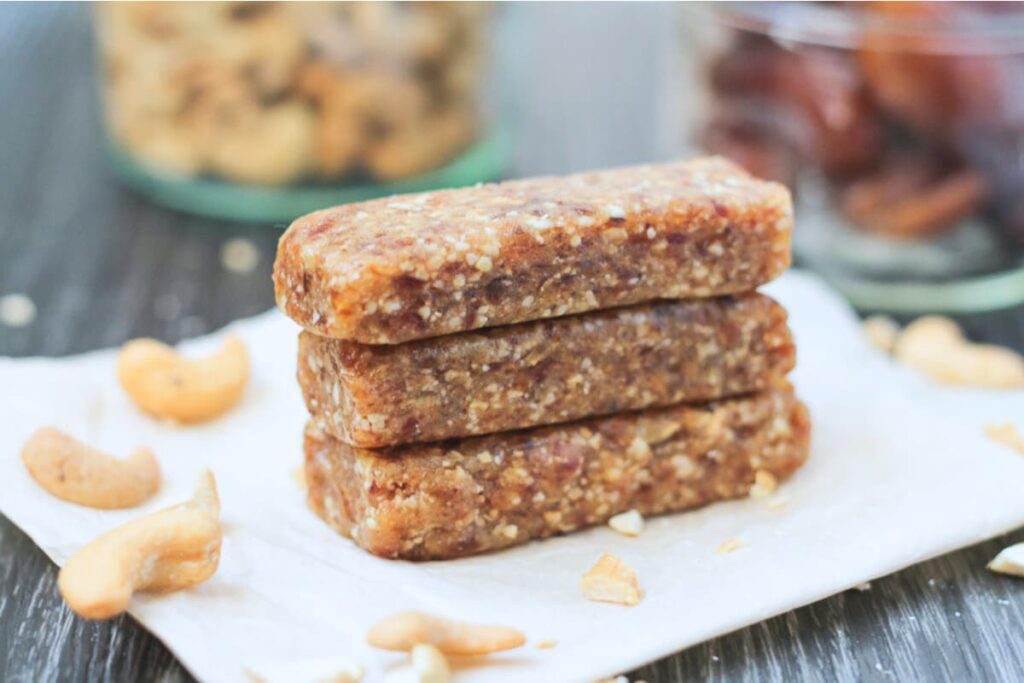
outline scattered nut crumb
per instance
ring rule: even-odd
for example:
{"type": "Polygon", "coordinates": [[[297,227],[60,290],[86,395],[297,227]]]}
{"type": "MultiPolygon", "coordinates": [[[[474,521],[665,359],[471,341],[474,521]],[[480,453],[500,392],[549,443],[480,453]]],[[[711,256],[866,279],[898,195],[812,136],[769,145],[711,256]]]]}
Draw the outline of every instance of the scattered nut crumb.
{"type": "Polygon", "coordinates": [[[749,494],[752,498],[762,498],[766,497],[776,489],[778,484],[776,477],[770,472],[764,470],[760,470],[755,473],[754,484],[751,486],[749,494]]]}
{"type": "Polygon", "coordinates": [[[220,252],[220,260],[223,268],[229,272],[239,274],[251,273],[256,268],[260,260],[260,253],[257,247],[251,240],[244,238],[232,238],[223,243],[220,252]]]}
{"type": "Polygon", "coordinates": [[[375,623],[367,634],[367,643],[378,648],[396,651],[411,651],[414,645],[425,644],[435,645],[443,654],[462,656],[478,656],[520,647],[527,639],[518,629],[497,625],[463,623],[419,612],[404,612],[389,616],[375,623]]]}
{"type": "Polygon", "coordinates": [[[1024,454],[1024,438],[1018,432],[1013,424],[1009,423],[1000,423],[998,424],[990,424],[985,426],[985,433],[987,437],[994,441],[1024,454]]]}
{"type": "Polygon", "coordinates": [[[416,674],[415,680],[419,683],[449,683],[452,678],[450,667],[447,660],[437,647],[427,644],[416,644],[411,651],[411,665],[416,674]]]}
{"type": "Polygon", "coordinates": [[[615,531],[621,534],[632,537],[638,536],[644,530],[644,520],[639,511],[633,509],[628,511],[614,516],[609,520],[608,525],[615,531]]]}
{"type": "Polygon", "coordinates": [[[550,639],[548,640],[544,640],[539,642],[535,645],[536,649],[545,650],[554,648],[558,644],[557,640],[550,639]]]}
{"type": "Polygon", "coordinates": [[[1016,576],[1024,577],[1024,543],[1017,543],[1002,550],[987,566],[988,569],[994,572],[1016,576]]]}
{"type": "Polygon", "coordinates": [[[633,606],[639,604],[642,594],[635,571],[613,554],[606,552],[588,572],[582,577],[581,586],[584,596],[589,600],[633,606]]]}
{"type": "Polygon", "coordinates": [[[292,479],[299,488],[306,489],[307,485],[304,465],[300,464],[292,469],[290,475],[292,479]]]}
{"type": "Polygon", "coordinates": [[[854,586],[853,589],[861,592],[865,592],[871,590],[872,586],[871,582],[864,582],[854,586]]]}
{"type": "Polygon", "coordinates": [[[745,547],[743,541],[737,538],[733,538],[725,541],[718,545],[715,550],[716,554],[727,554],[745,547]]]}
{"type": "Polygon", "coordinates": [[[1013,350],[993,345],[975,344],[965,339],[958,325],[952,320],[939,316],[925,316],[911,323],[896,340],[894,354],[897,359],[940,383],[981,388],[1004,389],[1024,387],[1024,359],[1013,350]]]}
{"type": "Polygon", "coordinates": [[[0,297],[0,322],[9,327],[21,327],[29,325],[36,317],[37,310],[33,300],[24,294],[13,293],[0,297]]]}
{"type": "Polygon", "coordinates": [[[866,338],[876,348],[886,353],[892,353],[901,329],[897,322],[888,316],[874,315],[865,319],[861,325],[866,338]]]}
{"type": "Polygon", "coordinates": [[[789,503],[789,498],[785,496],[776,496],[767,502],[767,507],[772,510],[780,510],[786,507],[789,503]]]}

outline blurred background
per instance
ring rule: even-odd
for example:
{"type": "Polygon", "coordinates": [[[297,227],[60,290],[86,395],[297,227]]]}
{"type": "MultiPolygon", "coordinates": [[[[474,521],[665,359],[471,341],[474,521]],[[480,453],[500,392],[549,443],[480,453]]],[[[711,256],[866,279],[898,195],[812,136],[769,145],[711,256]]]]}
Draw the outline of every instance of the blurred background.
{"type": "MultiPolygon", "coordinates": [[[[758,175],[789,184],[798,200],[797,262],[823,273],[862,309],[915,313],[926,311],[969,312],[1014,306],[1024,300],[1021,242],[1024,229],[1024,12],[1019,3],[719,3],[712,6],[639,4],[225,3],[112,3],[93,6],[11,4],[0,7],[3,108],[0,112],[1,248],[23,256],[0,271],[0,292],[26,296],[4,304],[20,320],[31,305],[53,307],[121,321],[98,334],[55,343],[49,350],[74,350],[120,341],[126,318],[175,339],[270,306],[268,274],[277,230],[297,216],[323,206],[401,192],[666,159],[707,151],[728,155],[758,175]],[[53,287],[55,269],[80,285],[71,292],[53,287]],[[126,302],[151,309],[124,316],[126,302]],[[141,296],[157,280],[161,291],[141,296]]],[[[29,347],[7,340],[5,352],[26,353],[29,347]]]]}
{"type": "MultiPolygon", "coordinates": [[[[294,217],[324,206],[388,194],[674,158],[704,151],[725,154],[758,175],[789,184],[798,200],[797,261],[824,274],[863,310],[980,312],[1024,301],[1024,232],[1024,11],[1018,3],[719,3],[714,5],[353,3],[110,3],[91,6],[9,4],[0,9],[0,47],[4,57],[0,204],[9,220],[0,227],[0,247],[26,256],[0,274],[0,292],[24,292],[33,304],[79,309],[88,297],[91,315],[104,315],[103,305],[140,293],[137,273],[169,272],[145,322],[167,323],[164,337],[186,336],[270,305],[268,272],[276,231],[294,217]],[[56,261],[94,249],[105,258],[84,259],[101,279],[48,302],[54,268],[86,268],[56,261]],[[199,295],[219,297],[226,298],[212,318],[193,304],[199,295]],[[209,280],[220,261],[232,276],[204,289],[190,272],[209,280]],[[54,239],[74,249],[44,250],[54,239]]],[[[123,331],[81,347],[118,341],[123,331]]]]}
{"type": "MultiPolygon", "coordinates": [[[[864,311],[894,311],[902,319],[931,310],[957,313],[971,336],[1020,347],[1024,334],[1024,10],[1020,3],[717,3],[711,6],[643,3],[417,4],[86,4],[0,3],[0,356],[61,355],[114,345],[139,335],[175,342],[273,307],[271,270],[277,238],[292,218],[319,207],[398,192],[672,159],[708,151],[731,157],[758,175],[786,182],[796,194],[798,222],[793,241],[797,263],[823,274],[864,311]]],[[[8,669],[55,681],[70,669],[94,679],[188,680],[168,652],[131,623],[94,624],[72,619],[54,595],[50,562],[19,532],[0,517],[0,630],[8,669]]],[[[771,660],[749,656],[776,647],[788,661],[805,651],[826,653],[833,623],[842,616],[858,639],[858,660],[818,660],[821,671],[857,671],[868,679],[892,642],[909,637],[898,611],[917,612],[924,597],[913,591],[860,595],[856,604],[841,596],[699,647],[649,668],[678,679],[777,675],[771,660]]],[[[958,608],[972,599],[964,567],[982,567],[997,546],[989,544],[967,560],[937,560],[900,574],[909,586],[953,576],[943,600],[958,608]]],[[[915,657],[942,659],[955,649],[931,631],[914,640],[915,657]]],[[[985,661],[964,660],[962,671],[984,671],[985,661]]]]}
{"type": "Polygon", "coordinates": [[[269,276],[279,231],[302,212],[352,199],[404,189],[475,183],[480,180],[587,169],[679,157],[684,128],[679,115],[679,8],[666,5],[525,5],[461,6],[379,5],[112,4],[99,6],[40,3],[0,4],[0,150],[0,296],[7,295],[4,320],[19,322],[37,311],[32,324],[0,326],[0,355],[64,354],[118,343],[143,333],[174,342],[274,306],[269,276]]]}

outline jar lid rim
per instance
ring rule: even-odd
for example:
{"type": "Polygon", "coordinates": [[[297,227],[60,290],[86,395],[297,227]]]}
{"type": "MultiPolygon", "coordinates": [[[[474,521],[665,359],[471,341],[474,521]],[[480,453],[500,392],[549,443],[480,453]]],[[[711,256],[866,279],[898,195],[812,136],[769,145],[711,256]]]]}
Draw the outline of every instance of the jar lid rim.
{"type": "MultiPolygon", "coordinates": [[[[865,36],[882,39],[882,45],[871,44],[872,49],[888,49],[949,54],[1024,51],[1024,4],[1012,2],[1013,8],[999,11],[980,9],[976,3],[951,3],[957,7],[954,11],[874,12],[866,12],[848,3],[784,2],[744,2],[716,3],[707,7],[718,21],[734,28],[764,34],[781,41],[845,48],[864,47],[865,36]],[[886,46],[884,39],[900,39],[886,46]]],[[[933,3],[906,3],[924,8],[933,3]]]]}

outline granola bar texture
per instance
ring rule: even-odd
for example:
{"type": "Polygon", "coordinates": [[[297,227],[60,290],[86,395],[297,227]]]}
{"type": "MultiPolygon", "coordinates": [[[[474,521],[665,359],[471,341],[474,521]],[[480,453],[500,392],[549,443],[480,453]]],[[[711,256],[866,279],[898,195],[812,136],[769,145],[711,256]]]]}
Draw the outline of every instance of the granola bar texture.
{"type": "Polygon", "coordinates": [[[273,271],[278,306],[306,329],[323,336],[376,344],[391,344],[481,328],[627,305],[656,299],[705,297],[749,291],[781,274],[788,267],[792,211],[789,192],[780,184],[757,180],[723,158],[702,159],[557,177],[547,177],[381,199],[318,211],[296,220],[281,238],[273,271]]]}
{"type": "Polygon", "coordinates": [[[493,433],[687,401],[709,400],[764,389],[791,370],[796,359],[785,310],[768,296],[753,294],[681,301],[667,301],[458,334],[397,345],[369,345],[303,333],[300,338],[298,376],[309,412],[319,417],[329,434],[353,446],[376,447],[493,433]]]}
{"type": "Polygon", "coordinates": [[[634,508],[647,515],[683,510],[748,494],[758,471],[770,472],[779,482],[793,473],[807,458],[810,425],[806,409],[785,385],[744,397],[644,411],[508,434],[380,450],[354,448],[329,436],[315,420],[308,423],[305,438],[306,472],[309,505],[326,522],[369,552],[382,557],[420,560],[453,558],[489,551],[605,522],[615,514],[634,508]]]}

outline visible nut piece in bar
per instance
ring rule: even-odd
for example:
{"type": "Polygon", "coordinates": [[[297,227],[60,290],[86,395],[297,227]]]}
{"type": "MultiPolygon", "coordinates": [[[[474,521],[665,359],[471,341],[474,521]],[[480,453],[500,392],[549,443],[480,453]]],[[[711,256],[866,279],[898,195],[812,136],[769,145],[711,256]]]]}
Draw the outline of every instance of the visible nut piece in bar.
{"type": "Polygon", "coordinates": [[[312,333],[371,344],[392,344],[468,330],[620,306],[661,298],[690,298],[747,292],[778,275],[788,267],[792,209],[789,193],[782,185],[756,180],[723,158],[626,168],[554,178],[540,178],[381,199],[322,210],[296,220],[280,240],[274,270],[277,305],[312,333]]]}
{"type": "Polygon", "coordinates": [[[644,521],[643,517],[639,511],[634,509],[618,514],[610,518],[608,524],[611,529],[623,535],[633,537],[638,536],[643,532],[644,526],[644,521]]]}
{"type": "Polygon", "coordinates": [[[367,638],[370,645],[387,650],[410,651],[418,644],[431,644],[445,655],[468,656],[483,655],[520,647],[525,643],[525,636],[518,629],[496,625],[463,623],[419,612],[402,612],[388,617],[374,624],[369,631],[367,638]]]}
{"type": "Polygon", "coordinates": [[[419,560],[457,557],[491,550],[607,522],[614,515],[634,508],[646,516],[696,507],[718,500],[747,496],[757,470],[769,471],[781,482],[806,460],[809,436],[808,414],[787,385],[744,397],[605,417],[513,433],[374,450],[352,447],[332,438],[314,420],[307,425],[305,445],[309,502],[315,512],[342,533],[375,555],[419,560]]]}
{"type": "Polygon", "coordinates": [[[764,498],[771,494],[777,487],[778,483],[776,478],[771,472],[764,470],[758,470],[755,474],[754,482],[750,490],[750,496],[753,498],[764,498]]]}
{"type": "Polygon", "coordinates": [[[581,581],[581,586],[584,596],[589,600],[635,606],[641,601],[642,592],[635,572],[619,558],[611,553],[606,552],[598,561],[583,577],[581,581]]]}
{"type": "Polygon", "coordinates": [[[37,430],[26,442],[21,451],[22,460],[32,478],[51,494],[66,501],[98,509],[115,509],[135,507],[156,493],[160,485],[160,470],[156,459],[150,449],[140,448],[123,461],[87,446],[51,426],[37,430]]]}
{"type": "Polygon", "coordinates": [[[756,293],[688,301],[669,301],[460,334],[390,346],[375,346],[303,333],[300,340],[298,377],[309,411],[320,418],[332,435],[347,443],[367,448],[498,432],[656,406],[718,398],[764,389],[791,370],[796,359],[785,310],[770,298],[756,293]]]}

